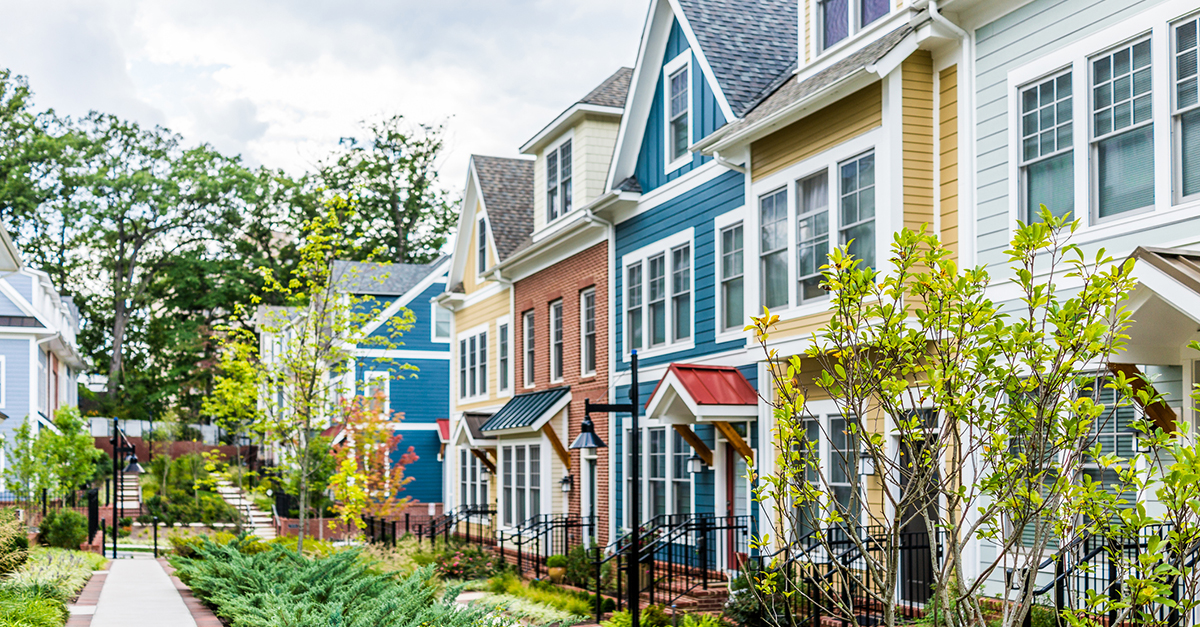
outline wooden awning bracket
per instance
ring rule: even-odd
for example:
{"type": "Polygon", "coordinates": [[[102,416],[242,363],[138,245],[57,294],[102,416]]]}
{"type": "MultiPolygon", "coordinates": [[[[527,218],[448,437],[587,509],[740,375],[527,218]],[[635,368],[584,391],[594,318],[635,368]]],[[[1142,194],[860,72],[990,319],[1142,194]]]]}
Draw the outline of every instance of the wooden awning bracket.
{"type": "Polygon", "coordinates": [[[702,459],[706,466],[713,467],[713,456],[712,452],[708,447],[695,433],[688,424],[676,424],[672,426],[676,431],[693,449],[698,457],[702,459]]]}
{"type": "Polygon", "coordinates": [[[471,453],[487,467],[490,473],[494,475],[496,471],[496,466],[488,457],[485,453],[475,448],[470,448],[471,453]]]}
{"type": "MultiPolygon", "coordinates": [[[[1167,433],[1173,433],[1177,428],[1177,417],[1173,409],[1160,400],[1142,408],[1146,415],[1151,418],[1155,425],[1167,433]]],[[[1110,363],[1109,370],[1114,373],[1123,373],[1131,385],[1135,393],[1142,390],[1147,390],[1153,397],[1154,393],[1152,385],[1146,380],[1138,367],[1132,364],[1110,363]]]]}
{"type": "Polygon", "coordinates": [[[751,448],[737,432],[731,424],[727,422],[714,421],[713,423],[716,427],[726,438],[736,451],[745,459],[748,464],[753,465],[753,452],[751,448]]]}
{"type": "Polygon", "coordinates": [[[557,454],[565,466],[570,467],[570,456],[567,450],[564,446],[549,422],[542,426],[541,431],[546,435],[557,454]]]}

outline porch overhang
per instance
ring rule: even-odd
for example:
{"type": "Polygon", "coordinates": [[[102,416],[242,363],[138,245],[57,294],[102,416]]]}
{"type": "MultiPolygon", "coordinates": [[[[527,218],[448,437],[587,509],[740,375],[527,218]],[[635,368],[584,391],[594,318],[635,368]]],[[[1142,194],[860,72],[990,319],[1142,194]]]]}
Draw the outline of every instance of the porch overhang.
{"type": "Polygon", "coordinates": [[[481,426],[490,418],[491,414],[472,412],[465,412],[458,422],[453,439],[459,442],[466,442],[467,446],[473,449],[483,449],[494,448],[497,444],[496,440],[485,436],[481,430],[481,426]]]}
{"type": "Polygon", "coordinates": [[[480,427],[480,433],[489,438],[510,435],[529,435],[539,432],[548,421],[568,406],[571,401],[570,387],[569,386],[516,395],[480,427]]]}
{"type": "Polygon", "coordinates": [[[666,424],[688,424],[696,422],[741,422],[756,418],[758,414],[758,394],[742,373],[735,367],[679,364],[671,364],[663,378],[659,382],[646,405],[647,418],[657,418],[666,424]]]}

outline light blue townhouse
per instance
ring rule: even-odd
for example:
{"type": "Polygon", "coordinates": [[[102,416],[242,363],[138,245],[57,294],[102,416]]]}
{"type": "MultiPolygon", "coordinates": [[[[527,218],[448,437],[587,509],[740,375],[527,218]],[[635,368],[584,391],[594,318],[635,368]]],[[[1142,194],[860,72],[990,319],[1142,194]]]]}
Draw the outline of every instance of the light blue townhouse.
{"type": "MultiPolygon", "coordinates": [[[[757,388],[760,357],[748,348],[740,277],[714,271],[720,262],[741,267],[742,219],[748,205],[745,169],[748,153],[704,155],[691,151],[691,146],[744,114],[792,73],[797,50],[797,8],[795,0],[653,0],[649,10],[609,174],[610,201],[595,213],[613,223],[610,316],[612,402],[629,400],[631,357],[636,350],[639,360],[640,442],[641,520],[636,523],[666,530],[686,519],[707,515],[710,523],[723,528],[707,567],[731,569],[745,556],[757,514],[745,476],[761,437],[757,388]]],[[[612,441],[610,538],[636,526],[629,516],[631,419],[627,414],[610,415],[612,441]]]]}
{"type": "Polygon", "coordinates": [[[389,409],[404,417],[395,423],[395,430],[403,438],[393,456],[397,461],[411,446],[419,459],[405,467],[405,476],[413,478],[401,494],[424,504],[443,503],[443,467],[444,447],[449,437],[449,382],[451,313],[432,302],[432,298],[445,291],[450,258],[444,257],[430,264],[391,264],[336,261],[332,272],[340,290],[352,295],[360,306],[379,313],[368,326],[368,336],[382,339],[379,343],[354,348],[353,387],[359,395],[374,397],[381,392],[389,409]],[[406,311],[412,313],[411,328],[396,336],[393,326],[407,317],[406,311]]]}

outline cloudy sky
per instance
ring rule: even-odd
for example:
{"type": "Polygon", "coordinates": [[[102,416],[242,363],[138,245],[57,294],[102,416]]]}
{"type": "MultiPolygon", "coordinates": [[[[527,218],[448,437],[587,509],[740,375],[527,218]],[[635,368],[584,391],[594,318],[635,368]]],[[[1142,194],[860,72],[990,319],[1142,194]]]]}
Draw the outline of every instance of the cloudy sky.
{"type": "Polygon", "coordinates": [[[316,2],[293,0],[210,0],[206,2],[154,0],[0,0],[0,21],[6,29],[0,40],[0,64],[28,77],[39,105],[77,116],[94,109],[168,127],[184,135],[189,143],[209,142],[225,152],[242,154],[248,161],[302,172],[334,147],[340,137],[355,134],[358,121],[398,112],[414,120],[448,122],[448,150],[442,167],[444,184],[457,191],[463,184],[467,157],[472,153],[515,156],[517,147],[556,115],[622,65],[632,65],[649,0],[371,0],[316,2]]]}

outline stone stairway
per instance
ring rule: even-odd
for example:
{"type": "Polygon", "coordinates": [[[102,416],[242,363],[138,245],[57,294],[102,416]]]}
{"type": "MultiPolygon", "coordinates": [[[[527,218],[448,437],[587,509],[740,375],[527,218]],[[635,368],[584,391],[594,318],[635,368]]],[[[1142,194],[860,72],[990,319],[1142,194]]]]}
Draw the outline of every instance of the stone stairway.
{"type": "Polygon", "coordinates": [[[217,484],[216,491],[225,501],[240,512],[254,534],[265,540],[270,540],[276,537],[272,514],[256,507],[253,499],[244,494],[242,490],[227,480],[222,479],[217,484]]]}
{"type": "Polygon", "coordinates": [[[137,518],[142,513],[141,508],[141,493],[139,481],[139,475],[135,473],[126,473],[122,472],[119,476],[120,488],[120,497],[118,503],[121,511],[121,515],[125,517],[137,518]]]}

